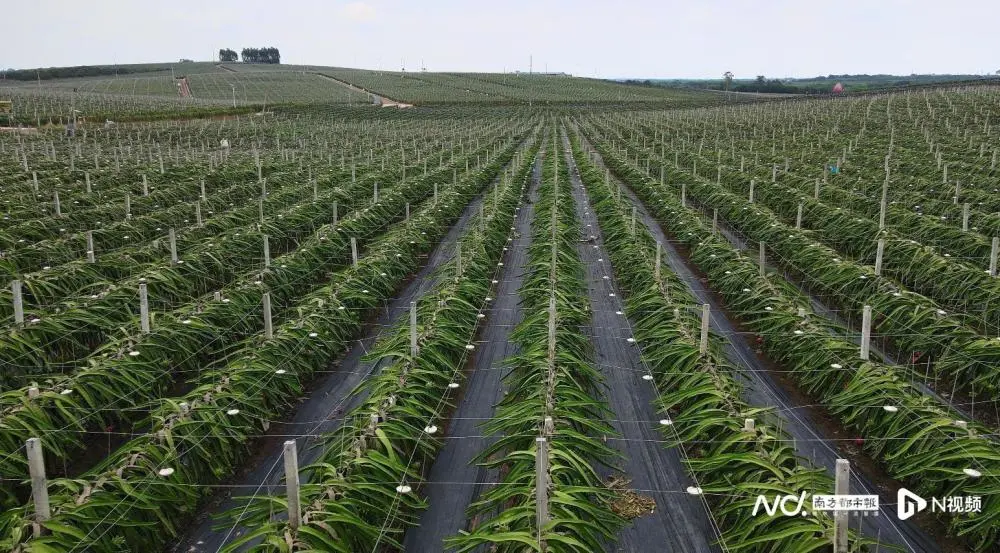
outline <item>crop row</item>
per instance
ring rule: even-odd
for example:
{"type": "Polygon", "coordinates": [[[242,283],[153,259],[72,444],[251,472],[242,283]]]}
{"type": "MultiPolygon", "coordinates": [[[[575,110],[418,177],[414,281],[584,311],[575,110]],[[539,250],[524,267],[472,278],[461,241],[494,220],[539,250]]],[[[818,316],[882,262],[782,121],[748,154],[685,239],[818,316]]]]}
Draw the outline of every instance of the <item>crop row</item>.
{"type": "Polygon", "coordinates": [[[456,390],[461,387],[463,370],[490,294],[528,174],[538,149],[537,136],[516,168],[514,179],[506,179],[483,200],[484,214],[456,244],[461,250],[461,264],[456,260],[442,267],[437,285],[417,301],[417,353],[412,353],[409,321],[400,322],[378,341],[366,360],[382,368],[353,392],[364,396],[363,402],[345,416],[343,425],[320,439],[318,459],[302,469],[309,482],[301,487],[302,502],[305,506],[300,527],[292,528],[286,519],[271,516],[277,510],[287,510],[285,496],[259,496],[229,514],[250,531],[225,546],[224,551],[279,552],[277,545],[286,535],[298,548],[347,553],[384,547],[399,548],[403,532],[416,523],[416,513],[426,505],[419,495],[425,474],[442,445],[441,437],[456,390]],[[259,545],[246,549],[246,545],[260,541],[259,545]]]}
{"type": "Polygon", "coordinates": [[[95,551],[117,551],[120,543],[143,550],[155,549],[180,530],[175,521],[187,519],[205,490],[197,485],[216,481],[246,457],[248,438],[294,401],[315,372],[328,366],[359,329],[361,315],[391,296],[407,275],[417,268],[419,256],[427,252],[462,211],[469,197],[488,184],[512,156],[513,148],[509,149],[467,179],[445,190],[439,199],[376,242],[358,264],[334,274],[329,284],[306,296],[299,305],[299,316],[278,327],[273,338],[252,340],[228,365],[203,373],[195,389],[184,397],[163,401],[152,417],[154,430],[130,442],[82,479],[53,481],[53,519],[44,525],[52,533],[27,543],[30,538],[30,508],[19,509],[8,517],[4,527],[12,548],[48,546],[52,551],[64,551],[83,544],[95,551]]]}
{"type": "MultiPolygon", "coordinates": [[[[82,259],[76,262],[48,268],[25,276],[25,304],[28,309],[41,305],[50,305],[56,300],[85,288],[85,296],[101,292],[94,289],[94,282],[107,279],[116,280],[126,275],[142,276],[146,269],[153,268],[143,265],[163,261],[169,251],[167,241],[163,239],[164,226],[151,226],[169,224],[158,219],[144,229],[135,229],[133,222],[124,222],[104,231],[94,232],[98,263],[88,263],[82,259]],[[101,238],[112,241],[111,247],[123,248],[113,253],[105,253],[101,238]],[[151,244],[141,248],[125,246],[132,244],[137,245],[145,238],[155,238],[151,244]]],[[[247,221],[269,216],[281,218],[288,213],[272,213],[281,206],[297,204],[307,198],[308,184],[294,185],[296,175],[286,175],[277,181],[278,186],[268,185],[266,198],[262,203],[248,202],[225,214],[212,217],[199,226],[193,224],[177,233],[178,251],[184,252],[198,246],[205,250],[205,239],[235,228],[247,221]],[[282,187],[282,180],[292,181],[282,187]]],[[[386,170],[384,157],[382,161],[383,170],[374,178],[363,179],[368,171],[362,166],[360,174],[353,165],[349,172],[352,186],[355,180],[364,179],[370,187],[379,181],[393,183],[415,175],[418,171],[397,170],[391,166],[386,170]]],[[[320,175],[312,184],[312,198],[317,200],[320,189],[326,191],[331,183],[347,179],[346,169],[325,177],[320,175]]],[[[7,302],[0,301],[0,312],[12,313],[10,289],[0,290],[0,299],[7,297],[7,302]]],[[[81,258],[86,247],[84,242],[70,246],[67,242],[68,255],[81,258]]],[[[271,234],[271,239],[288,241],[297,237],[271,234]]],[[[182,211],[178,216],[194,217],[182,211]]],[[[426,156],[424,158],[424,175],[427,171],[426,156]]],[[[81,233],[80,240],[86,240],[81,233]]]]}
{"type": "MultiPolygon", "coordinates": [[[[963,260],[967,263],[985,268],[991,251],[991,237],[1000,234],[1000,215],[986,211],[982,202],[968,204],[969,229],[962,230],[964,203],[968,203],[967,192],[962,192],[962,186],[952,187],[955,200],[947,203],[930,199],[935,190],[916,190],[914,182],[907,182],[917,170],[905,152],[898,152],[898,145],[889,156],[885,171],[877,171],[878,177],[888,176],[886,223],[888,227],[901,235],[935,247],[942,253],[963,260]]],[[[831,174],[825,168],[824,162],[811,159],[792,164],[787,157],[771,156],[767,163],[753,156],[748,164],[735,148],[727,152],[717,143],[712,156],[681,140],[677,147],[682,151],[674,159],[682,166],[722,180],[755,180],[759,183],[775,183],[794,196],[808,197],[846,209],[868,219],[879,217],[882,182],[869,182],[871,173],[854,165],[853,149],[848,146],[844,157],[837,161],[839,173],[831,174]]],[[[678,130],[673,136],[646,126],[642,131],[644,137],[658,140],[677,139],[678,130]]],[[[877,148],[866,143],[867,150],[877,148]]]]}
{"type": "MultiPolygon", "coordinates": [[[[24,295],[26,314],[33,309],[52,309],[57,301],[75,296],[80,289],[90,295],[100,290],[101,285],[106,286],[127,277],[155,271],[160,266],[170,262],[169,232],[164,232],[165,226],[154,227],[145,232],[134,227],[128,222],[112,226],[105,234],[105,241],[112,240],[117,242],[109,253],[96,247],[98,231],[94,232],[95,245],[94,264],[84,257],[85,242],[78,251],[76,244],[63,244],[67,257],[73,260],[57,265],[45,265],[41,270],[20,274],[12,267],[10,277],[21,279],[25,286],[24,295]]],[[[250,233],[262,225],[270,226],[268,219],[283,218],[308,199],[319,200],[319,182],[313,183],[311,193],[307,183],[299,184],[294,176],[284,176],[271,186],[265,199],[254,202],[241,201],[239,207],[229,207],[218,213],[203,209],[203,224],[177,228],[175,235],[178,254],[183,256],[206,249],[207,244],[217,240],[220,234],[231,235],[235,232],[250,233]],[[258,221],[250,226],[246,222],[254,220],[258,221]]],[[[7,302],[0,302],[0,311],[11,317],[11,290],[2,291],[7,302]]],[[[329,182],[324,179],[323,191],[325,196],[335,178],[329,182]]],[[[275,235],[275,239],[295,238],[295,234],[275,235]]]]}
{"type": "MultiPolygon", "coordinates": [[[[140,215],[131,207],[131,217],[126,214],[127,193],[92,211],[100,211],[98,223],[83,222],[76,225],[63,210],[63,216],[48,215],[10,230],[6,239],[12,243],[7,251],[5,267],[12,277],[18,273],[38,271],[44,266],[52,267],[84,257],[88,249],[87,232],[90,232],[96,256],[118,253],[120,249],[138,245],[162,234],[166,228],[175,228],[183,235],[198,232],[196,224],[200,215],[203,223],[212,219],[215,214],[223,215],[245,206],[249,198],[281,192],[283,184],[298,183],[302,177],[292,172],[274,171],[269,174],[269,182],[262,184],[256,180],[230,184],[203,197],[189,202],[179,199],[155,205],[153,210],[140,215]]],[[[188,183],[197,191],[202,184],[189,178],[188,183]]],[[[238,178],[243,171],[228,171],[238,178]]],[[[186,186],[178,182],[176,190],[180,191],[186,186]]]]}
{"type": "Polygon", "coordinates": [[[747,517],[757,494],[798,494],[802,489],[817,493],[832,493],[834,483],[823,470],[813,468],[797,456],[787,434],[782,431],[777,417],[770,408],[753,407],[744,403],[737,369],[724,360],[721,339],[711,335],[706,352],[700,351],[699,320],[689,307],[696,303],[681,280],[669,270],[656,271],[656,239],[641,225],[631,226],[629,204],[588,158],[580,142],[574,137],[574,156],[600,225],[616,279],[626,301],[626,313],[660,393],[658,407],[670,417],[660,421],[666,441],[685,452],[687,467],[696,478],[699,493],[703,493],[721,530],[721,543],[732,549],[758,544],[765,551],[785,551],[797,546],[807,550],[827,546],[833,531],[831,518],[821,511],[812,511],[808,517],[747,517]],[[756,422],[749,430],[744,422],[749,418],[756,422]],[[733,482],[740,482],[735,491],[733,482]]]}
{"type": "MultiPolygon", "coordinates": [[[[716,144],[717,169],[713,171],[711,157],[702,154],[704,138],[697,144],[679,129],[668,134],[653,129],[654,143],[676,142],[674,161],[695,174],[701,173],[747,193],[750,179],[756,177],[759,196],[788,221],[795,220],[799,203],[803,205],[802,224],[817,231],[817,237],[844,253],[871,263],[876,258],[876,239],[887,238],[884,268],[887,273],[899,279],[912,289],[937,300],[949,309],[968,313],[978,327],[991,335],[1000,325],[1000,281],[993,280],[984,272],[991,249],[990,237],[944,227],[932,218],[907,212],[905,208],[889,206],[888,232],[880,232],[878,224],[871,219],[878,211],[857,211],[836,186],[820,184],[820,193],[835,202],[833,206],[812,197],[824,163],[814,161],[816,178],[793,178],[794,186],[777,188],[764,183],[774,180],[786,182],[779,165],[774,169],[752,164],[747,174],[730,169],[723,170],[718,140],[716,144]],[[935,249],[913,242],[912,237],[942,247],[935,249]]],[[[899,154],[903,160],[891,173],[890,192],[897,189],[896,181],[921,171],[921,160],[899,154]]],[[[748,138],[746,130],[730,133],[730,140],[748,138]]],[[[867,187],[873,193],[878,194],[882,185],[878,182],[867,187]]],[[[831,184],[848,177],[843,174],[830,176],[831,184]]],[[[963,184],[963,194],[975,192],[970,184],[963,184]]],[[[731,164],[736,151],[730,151],[731,164]]],[[[916,205],[921,200],[909,198],[916,205]]],[[[650,137],[647,129],[643,141],[650,137]]],[[[897,139],[905,133],[896,132],[897,139]]],[[[743,166],[742,155],[738,165],[743,166]]]]}
{"type": "MultiPolygon", "coordinates": [[[[210,195],[200,196],[205,179],[197,182],[197,175],[202,173],[176,176],[180,181],[167,186],[173,197],[157,201],[153,211],[138,216],[133,207],[131,218],[127,215],[126,204],[134,205],[135,199],[145,197],[127,190],[91,212],[84,220],[73,220],[74,212],[64,213],[63,217],[49,216],[6,230],[8,242],[4,263],[13,276],[19,272],[37,270],[43,266],[51,267],[70,260],[82,258],[88,249],[86,230],[91,234],[96,255],[100,256],[162,236],[165,228],[180,228],[180,239],[205,236],[205,231],[196,226],[198,211],[209,223],[215,213],[244,209],[239,218],[247,219],[252,213],[248,198],[269,197],[282,190],[282,185],[305,183],[306,179],[302,166],[297,170],[289,163],[267,165],[267,170],[254,171],[237,165],[209,174],[214,188],[223,187],[210,195]],[[233,180],[254,177],[254,181],[232,185],[233,180]],[[197,195],[201,198],[187,203],[185,199],[197,195]],[[166,207],[160,209],[161,201],[166,207]]],[[[342,168],[339,172],[316,180],[316,186],[325,188],[330,181],[344,179],[348,173],[342,168]]],[[[349,172],[352,180],[357,178],[357,167],[353,165],[349,172]]],[[[361,166],[362,175],[372,166],[370,162],[361,166]]],[[[154,249],[153,254],[162,255],[162,249],[154,249]]],[[[307,168],[312,182],[312,165],[307,168]]],[[[300,186],[304,200],[306,186],[300,186]]]]}
{"type": "Polygon", "coordinates": [[[483,425],[483,433],[500,436],[478,456],[480,462],[501,472],[501,482],[491,487],[468,509],[470,518],[482,518],[478,525],[447,541],[447,546],[461,553],[487,546],[498,552],[534,550],[543,546],[552,553],[601,551],[626,522],[610,508],[615,494],[602,483],[594,465],[613,463],[616,454],[600,438],[616,434],[606,420],[610,410],[600,398],[601,374],[593,364],[591,346],[580,328],[590,319],[587,305],[579,299],[587,297],[582,264],[576,250],[578,232],[567,169],[557,134],[553,133],[551,163],[545,164],[532,227],[532,239],[528,252],[528,271],[519,293],[525,316],[510,335],[519,352],[508,360],[509,371],[505,377],[506,392],[492,419],[483,425]]]}
{"type": "MultiPolygon", "coordinates": [[[[924,244],[928,236],[936,237],[930,242],[944,240],[951,234],[970,241],[969,234],[959,231],[944,233],[932,223],[925,232],[909,229],[899,223],[880,231],[878,222],[865,213],[860,215],[849,208],[829,205],[808,196],[796,188],[781,188],[758,182],[754,197],[779,212],[786,222],[797,219],[798,205],[802,205],[802,225],[815,231],[815,236],[840,252],[872,265],[877,257],[877,239],[886,239],[882,269],[914,290],[935,299],[950,309],[969,314],[968,322],[990,334],[1000,327],[1000,282],[985,272],[992,246],[991,241],[980,237],[975,246],[963,247],[953,242],[945,250],[956,254],[940,252],[924,244]]],[[[731,173],[723,182],[729,187],[748,194],[750,178],[731,173]]]]}
{"type": "MultiPolygon", "coordinates": [[[[788,208],[788,196],[775,186],[754,186],[754,203],[725,189],[746,188],[749,194],[749,184],[724,186],[685,173],[686,194],[706,209],[717,209],[718,216],[752,240],[765,243],[768,249],[777,254],[776,262],[788,269],[812,289],[822,293],[840,307],[860,318],[865,305],[871,306],[873,316],[873,327],[898,349],[906,353],[919,352],[933,359],[936,370],[975,394],[991,397],[1000,389],[1000,340],[979,334],[972,318],[952,316],[930,299],[902,288],[895,282],[876,273],[872,268],[841,258],[837,252],[816,242],[815,235],[786,225],[762,205],[776,204],[788,208]]],[[[670,163],[652,153],[653,164],[661,166],[670,163]]],[[[886,252],[892,251],[887,241],[886,252]]],[[[835,218],[836,214],[825,214],[835,218]]]]}
{"type": "MultiPolygon", "coordinates": [[[[286,202],[293,206],[249,229],[237,227],[220,236],[208,237],[193,251],[184,252],[177,263],[166,261],[158,267],[130,267],[137,260],[133,254],[118,261],[108,260],[93,265],[112,268],[105,277],[131,273],[140,275],[108,285],[101,281],[80,283],[90,294],[90,298],[71,298],[62,305],[52,306],[49,313],[27,310],[29,324],[13,330],[7,339],[8,346],[1,348],[10,367],[21,367],[20,371],[7,374],[15,377],[18,373],[57,372],[60,365],[81,358],[102,343],[126,321],[133,317],[137,306],[136,291],[138,282],[146,282],[151,289],[152,306],[168,308],[206,293],[230,282],[243,271],[262,266],[264,235],[268,236],[268,249],[276,256],[295,247],[299,240],[311,234],[317,226],[332,220],[335,215],[329,204],[340,200],[349,211],[365,196],[360,183],[353,183],[347,189],[339,188],[325,193],[320,201],[298,203],[297,193],[283,194],[273,201],[280,205],[286,202]]],[[[28,297],[37,301],[40,292],[59,294],[55,286],[66,281],[28,280],[28,289],[35,292],[28,297]]],[[[75,280],[85,275],[72,271],[67,274],[75,280]]]]}
{"type": "Polygon", "coordinates": [[[2,394],[2,441],[6,474],[27,474],[23,458],[15,454],[28,436],[40,436],[51,457],[66,459],[84,444],[77,432],[98,425],[129,423],[141,414],[143,405],[159,397],[172,382],[174,374],[195,374],[227,355],[234,342],[261,330],[264,320],[257,313],[266,289],[278,313],[313,286],[324,281],[329,270],[350,261],[350,239],[367,240],[378,235],[393,222],[403,218],[405,203],[422,201],[430,195],[435,181],[433,175],[390,192],[378,203],[321,229],[294,252],[276,259],[271,268],[247,276],[225,291],[222,301],[201,302],[158,323],[157,332],[121,340],[105,348],[112,354],[69,376],[55,378],[38,389],[38,397],[32,398],[28,387],[2,394]]]}
{"type": "Polygon", "coordinates": [[[951,531],[967,538],[976,551],[987,551],[1000,536],[1000,456],[995,443],[983,436],[987,429],[970,422],[967,430],[955,424],[955,415],[911,386],[889,366],[859,359],[856,345],[830,335],[826,326],[798,314],[800,306],[789,298],[765,276],[760,275],[759,266],[716,235],[695,210],[683,205],[674,188],[661,185],[615,154],[592,135],[588,135],[613,173],[629,186],[652,211],[659,223],[690,250],[691,259],[708,277],[710,283],[723,297],[729,307],[751,331],[767,336],[763,351],[787,368],[800,386],[827,407],[843,424],[865,436],[864,449],[884,465],[888,473],[926,496],[976,495],[982,497],[981,513],[952,515],[949,519],[951,531]]]}
{"type": "MultiPolygon", "coordinates": [[[[91,293],[90,300],[73,298],[48,313],[29,313],[29,325],[13,330],[8,339],[9,347],[1,347],[10,366],[21,369],[7,376],[15,376],[19,373],[36,373],[48,368],[50,372],[57,372],[60,365],[78,359],[91,352],[134,315],[136,307],[135,291],[139,282],[148,282],[155,307],[167,309],[228,284],[242,272],[262,266],[264,239],[267,235],[269,253],[275,256],[294,248],[301,239],[312,234],[315,228],[367,203],[366,192],[370,189],[373,177],[327,191],[320,197],[313,188],[313,202],[298,203],[298,194],[285,194],[275,202],[294,202],[290,208],[258,223],[255,228],[236,227],[222,235],[206,236],[194,251],[184,252],[177,264],[167,260],[158,266],[123,269],[136,260],[132,255],[118,262],[101,260],[100,266],[113,268],[111,276],[127,271],[141,275],[118,281],[103,290],[98,288],[100,281],[85,284],[91,293]],[[338,202],[339,215],[330,206],[338,202]]],[[[53,282],[29,281],[29,290],[52,290],[53,282]]],[[[444,180],[448,171],[440,170],[434,179],[444,180]]],[[[380,175],[391,179],[398,171],[380,175]]],[[[80,277],[78,273],[70,272],[71,277],[80,277]]]]}
{"type": "MultiPolygon", "coordinates": [[[[208,175],[203,164],[172,166],[169,171],[153,179],[148,179],[146,173],[127,171],[117,172],[116,178],[126,184],[115,189],[81,194],[81,199],[90,200],[97,193],[102,204],[78,210],[67,198],[72,190],[86,190],[86,186],[78,182],[73,185],[52,187],[41,200],[47,208],[36,216],[6,229],[7,243],[0,244],[9,250],[14,244],[13,239],[35,242],[44,239],[66,238],[66,233],[90,230],[107,231],[107,221],[120,223],[127,220],[127,213],[131,213],[131,225],[139,225],[144,218],[156,220],[157,211],[162,207],[180,209],[188,201],[187,211],[180,211],[189,220],[193,219],[195,200],[200,199],[204,210],[222,209],[232,202],[252,195],[252,184],[248,183],[239,188],[233,188],[231,181],[253,179],[263,192],[266,188],[259,182],[266,176],[294,173],[297,166],[283,155],[276,160],[266,160],[255,150],[252,166],[247,167],[248,160],[236,159],[229,161],[228,149],[222,152],[226,162],[215,168],[209,162],[208,175]],[[60,193],[62,212],[60,217],[54,217],[54,193],[60,193]],[[213,189],[213,195],[201,196],[203,190],[213,189]],[[126,213],[126,202],[131,210],[126,213]]],[[[437,143],[423,145],[415,152],[416,162],[433,156],[441,146],[437,143]]],[[[384,170],[386,156],[406,158],[404,153],[387,145],[377,151],[384,170]]],[[[371,149],[368,156],[360,158],[360,162],[351,161],[352,172],[356,165],[369,166],[374,164],[375,150],[371,149]]],[[[21,202],[39,205],[38,194],[32,194],[21,202]]],[[[305,171],[303,156],[298,156],[298,172],[305,171]]],[[[317,160],[311,159],[308,165],[311,180],[312,167],[320,164],[317,160]]],[[[94,236],[100,249],[107,249],[98,236],[94,236]]],[[[347,169],[341,163],[340,172],[347,169]]],[[[82,241],[82,236],[76,236],[78,242],[82,241]]]]}

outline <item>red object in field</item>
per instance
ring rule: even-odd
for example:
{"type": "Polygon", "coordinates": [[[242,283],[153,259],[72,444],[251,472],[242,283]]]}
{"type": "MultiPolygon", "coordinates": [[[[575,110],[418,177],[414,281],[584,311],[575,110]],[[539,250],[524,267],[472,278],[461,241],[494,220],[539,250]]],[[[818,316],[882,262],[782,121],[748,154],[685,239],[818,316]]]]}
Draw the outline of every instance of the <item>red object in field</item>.
{"type": "Polygon", "coordinates": [[[177,84],[179,93],[181,97],[191,97],[191,94],[188,80],[186,76],[181,76],[183,77],[178,77],[179,81],[177,84]]]}
{"type": "Polygon", "coordinates": [[[833,86],[832,91],[833,93],[838,94],[843,93],[844,89],[844,87],[841,82],[840,84],[839,82],[833,86]]]}
{"type": "Polygon", "coordinates": [[[757,344],[761,344],[763,341],[763,337],[759,335],[757,335],[756,338],[756,342],[757,344]]]}
{"type": "Polygon", "coordinates": [[[910,364],[916,364],[922,355],[922,352],[913,352],[911,356],[911,359],[910,364]]]}
{"type": "Polygon", "coordinates": [[[855,445],[859,446],[859,447],[863,446],[864,443],[864,439],[859,437],[857,438],[855,438],[855,445]]]}

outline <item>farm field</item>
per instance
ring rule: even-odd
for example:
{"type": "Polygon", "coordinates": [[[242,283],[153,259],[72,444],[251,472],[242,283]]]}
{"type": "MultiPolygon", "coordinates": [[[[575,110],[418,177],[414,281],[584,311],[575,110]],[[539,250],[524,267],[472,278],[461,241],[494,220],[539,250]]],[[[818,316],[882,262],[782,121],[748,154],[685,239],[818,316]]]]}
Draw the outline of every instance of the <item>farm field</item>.
{"type": "Polygon", "coordinates": [[[200,65],[188,78],[193,98],[180,98],[169,72],[0,85],[31,132],[0,133],[0,325],[0,550],[18,552],[360,552],[832,551],[843,535],[845,552],[993,552],[1000,541],[1000,284],[997,273],[1000,227],[1000,87],[980,85],[812,100],[739,98],[707,92],[634,86],[556,75],[384,72],[330,67],[200,65]],[[809,507],[801,516],[753,514],[757,498],[802,494],[877,494],[878,511],[842,517],[809,507]],[[976,510],[897,517],[897,490],[904,487],[925,498],[978,497],[976,510]],[[87,116],[70,138],[61,126],[73,105],[87,116]],[[370,94],[415,105],[407,110],[372,106],[370,94]]]}
{"type": "Polygon", "coordinates": [[[81,117],[96,121],[189,115],[198,116],[206,113],[245,112],[283,104],[364,104],[372,102],[372,96],[420,106],[477,105],[645,105],[658,108],[696,106],[727,101],[722,95],[658,87],[628,86],[602,80],[543,74],[437,73],[407,73],[311,66],[197,63],[176,65],[175,70],[138,71],[115,77],[104,76],[45,80],[37,84],[30,81],[0,81],[0,99],[13,101],[15,117],[24,124],[65,124],[75,108],[81,117]],[[180,76],[187,78],[191,96],[181,97],[177,90],[180,76]],[[184,72],[193,65],[194,72],[184,72]]]}

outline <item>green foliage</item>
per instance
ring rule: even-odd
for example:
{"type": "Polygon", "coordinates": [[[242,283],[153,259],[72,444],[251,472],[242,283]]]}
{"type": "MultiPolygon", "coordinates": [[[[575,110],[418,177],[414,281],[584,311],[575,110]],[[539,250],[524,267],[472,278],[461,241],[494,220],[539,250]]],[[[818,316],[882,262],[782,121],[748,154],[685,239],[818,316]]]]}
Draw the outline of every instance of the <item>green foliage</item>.
{"type": "MultiPolygon", "coordinates": [[[[574,136],[574,156],[599,221],[617,281],[626,299],[626,313],[660,392],[659,407],[669,415],[670,424],[662,430],[670,446],[683,448],[687,464],[706,497],[722,532],[721,542],[730,550],[753,547],[755,551],[809,551],[827,548],[833,520],[820,511],[808,517],[748,517],[758,494],[798,494],[802,489],[815,493],[832,493],[833,482],[823,470],[810,467],[807,461],[797,458],[787,435],[775,423],[779,420],[767,409],[753,408],[742,401],[738,372],[723,358],[721,339],[713,335],[707,355],[700,354],[700,319],[688,307],[696,302],[681,280],[667,269],[655,276],[656,245],[653,236],[640,224],[633,233],[630,227],[630,206],[617,195],[613,186],[589,160],[574,136]],[[742,421],[752,417],[757,423],[753,432],[745,432],[742,421]]],[[[852,535],[852,551],[868,542],[852,535]]]]}
{"type": "Polygon", "coordinates": [[[599,437],[615,434],[607,422],[608,408],[599,398],[601,375],[591,362],[591,347],[579,328],[589,319],[588,310],[578,299],[586,296],[582,264],[575,251],[578,234],[566,165],[557,135],[553,134],[551,153],[547,152],[532,228],[532,239],[528,254],[528,271],[520,291],[525,318],[514,330],[510,339],[518,345],[518,354],[509,360],[510,370],[505,377],[507,392],[492,419],[483,426],[483,432],[502,436],[480,454],[479,461],[486,466],[502,469],[503,483],[488,489],[469,509],[469,517],[485,519],[479,525],[448,540],[446,545],[461,553],[487,545],[497,552],[537,551],[540,538],[545,540],[548,552],[599,552],[626,522],[609,508],[614,492],[604,487],[593,465],[613,463],[616,454],[599,437]],[[544,485],[536,480],[537,436],[548,436],[548,525],[537,528],[535,486],[544,485]],[[553,297],[555,306],[555,349],[549,347],[549,308],[553,297]],[[552,417],[554,430],[551,434],[544,431],[544,417],[552,417]]]}
{"type": "MultiPolygon", "coordinates": [[[[190,517],[204,493],[199,484],[217,482],[247,457],[247,438],[265,429],[267,423],[293,404],[315,372],[327,368],[360,329],[361,316],[380,306],[419,265],[419,257],[429,252],[461,213],[469,197],[489,184],[512,156],[517,143],[511,142],[487,164],[442,191],[437,205],[426,199],[435,174],[388,193],[379,202],[340,222],[336,227],[321,229],[305,249],[311,266],[331,256],[326,248],[339,248],[355,224],[384,225],[392,213],[400,213],[404,200],[422,199],[426,205],[405,224],[397,225],[371,244],[358,264],[329,275],[329,283],[302,298],[296,316],[277,328],[273,339],[251,338],[223,365],[200,374],[192,391],[180,398],[161,400],[149,419],[154,429],[127,443],[90,472],[77,479],[58,479],[50,483],[53,508],[52,528],[72,528],[90,535],[85,545],[93,551],[116,551],[121,541],[136,550],[152,550],[161,547],[181,530],[180,522],[190,517]],[[170,476],[158,476],[158,470],[167,466],[176,470],[170,476]]],[[[362,469],[380,473],[399,466],[405,456],[396,453],[395,442],[413,434],[407,422],[380,427],[370,456],[358,461],[362,469]]],[[[29,537],[31,508],[25,507],[9,511],[0,524],[12,538],[6,545],[13,548],[29,537]]],[[[436,389],[447,389],[445,367],[453,371],[455,356],[435,355],[435,348],[427,348],[426,357],[439,363],[439,373],[422,369],[411,373],[415,379],[434,377],[422,383],[436,389]]],[[[67,551],[79,545],[79,537],[54,532],[25,544],[33,550],[67,551]]],[[[426,304],[451,317],[463,314],[460,325],[477,320],[464,301],[449,302],[446,310],[430,299],[426,304]]],[[[396,407],[412,417],[425,417],[416,407],[428,397],[401,395],[396,407]]],[[[482,296],[486,279],[468,279],[454,285],[468,289],[467,294],[482,296]]],[[[360,483],[356,489],[368,500],[377,488],[360,483]]],[[[488,246],[499,252],[504,244],[494,234],[488,246]]],[[[446,346],[464,353],[466,340],[457,345],[451,339],[446,346]]],[[[337,516],[319,515],[319,520],[332,525],[337,516]]],[[[305,533],[318,538],[323,523],[305,533]]],[[[379,496],[388,501],[394,500],[390,488],[379,496]]],[[[501,219],[493,226],[507,229],[510,223],[501,219]]],[[[420,382],[413,382],[414,390],[421,390],[420,382]]],[[[496,266],[483,260],[483,267],[496,266]]]]}
{"type": "MultiPolygon", "coordinates": [[[[426,505],[418,495],[423,473],[428,469],[442,443],[436,434],[428,434],[424,429],[429,426],[445,427],[452,392],[447,384],[460,381],[482,310],[509,234],[516,207],[524,193],[527,175],[538,148],[537,144],[526,148],[513,178],[505,178],[483,199],[484,219],[470,221],[469,229],[457,244],[463,251],[461,274],[456,263],[449,263],[437,273],[438,284],[417,302],[418,354],[410,355],[408,316],[377,342],[367,361],[381,365],[381,371],[366,380],[356,392],[364,397],[363,403],[346,415],[342,426],[322,439],[319,459],[303,469],[311,483],[302,487],[303,505],[307,505],[300,529],[290,529],[286,521],[272,519],[271,514],[284,499],[276,497],[251,498],[245,511],[242,506],[231,511],[230,518],[239,516],[241,525],[251,528],[246,536],[227,545],[224,551],[241,551],[258,537],[265,538],[260,544],[250,546],[250,551],[282,552],[287,539],[298,549],[332,551],[362,551],[386,547],[399,548],[404,530],[417,522],[417,512],[426,505]],[[411,485],[412,493],[397,493],[396,485],[411,485]]],[[[441,199],[452,217],[458,217],[469,194],[460,190],[448,193],[441,199]]],[[[481,185],[501,168],[503,159],[480,179],[481,185]]],[[[446,229],[438,224],[436,232],[441,236],[446,229]]]]}
{"type": "MultiPolygon", "coordinates": [[[[865,450],[882,462],[890,474],[925,496],[978,495],[983,498],[982,513],[949,516],[949,526],[954,533],[966,537],[975,551],[988,551],[1000,536],[1000,479],[1000,452],[993,441],[980,436],[989,430],[975,423],[969,423],[972,434],[954,427],[956,414],[911,386],[888,365],[858,361],[856,345],[831,335],[823,325],[797,315],[798,305],[767,277],[760,276],[758,266],[716,235],[693,208],[681,206],[676,188],[658,184],[601,142],[595,142],[609,168],[636,192],[664,227],[690,249],[692,261],[707,274],[710,283],[723,297],[729,307],[751,331],[767,337],[763,350],[788,369],[803,389],[818,398],[848,427],[865,436],[865,450]],[[980,471],[983,477],[973,478],[962,471],[969,467],[980,471]],[[886,405],[898,407],[891,413],[881,408],[886,405]]],[[[591,141],[597,132],[590,131],[591,141]]]]}

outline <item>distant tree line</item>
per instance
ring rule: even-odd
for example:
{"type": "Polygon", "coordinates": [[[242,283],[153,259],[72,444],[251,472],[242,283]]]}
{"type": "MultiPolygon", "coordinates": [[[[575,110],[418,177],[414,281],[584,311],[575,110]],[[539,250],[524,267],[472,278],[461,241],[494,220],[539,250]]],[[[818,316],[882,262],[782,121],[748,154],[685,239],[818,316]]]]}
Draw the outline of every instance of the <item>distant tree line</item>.
{"type": "Polygon", "coordinates": [[[243,48],[241,52],[242,63],[278,64],[280,64],[280,54],[278,49],[273,47],[267,47],[263,48],[243,48]]]}
{"type": "Polygon", "coordinates": [[[231,49],[225,48],[219,50],[219,62],[238,62],[238,56],[237,52],[231,49]]]}
{"type": "Polygon", "coordinates": [[[121,75],[133,73],[143,73],[157,71],[169,71],[171,66],[167,65],[139,65],[127,66],[99,65],[48,68],[28,69],[10,69],[0,70],[0,79],[5,79],[21,81],[48,80],[53,79],[115,75],[121,75]]]}
{"type": "Polygon", "coordinates": [[[624,84],[647,86],[675,87],[694,89],[728,90],[735,92],[774,93],[805,94],[824,94],[830,92],[830,86],[825,85],[819,86],[809,86],[786,83],[778,79],[768,79],[763,76],[759,76],[752,82],[734,80],[731,76],[724,76],[723,81],[719,82],[702,80],[685,80],[681,79],[665,80],[647,80],[632,79],[623,81],[624,84]]]}
{"type": "Polygon", "coordinates": [[[739,92],[752,92],[821,95],[831,94],[834,83],[842,83],[846,91],[852,93],[964,83],[995,82],[1000,79],[1000,70],[991,75],[932,74],[928,75],[915,74],[907,76],[850,74],[819,76],[810,78],[770,79],[758,75],[755,80],[735,80],[728,71],[720,81],[704,79],[634,79],[623,81],[625,84],[693,89],[728,90],[739,92]]]}
{"type": "Polygon", "coordinates": [[[737,84],[731,87],[731,91],[740,92],[769,93],[821,93],[828,92],[828,86],[821,89],[818,88],[814,90],[808,87],[802,87],[786,84],[779,79],[766,79],[764,75],[760,75],[751,83],[737,84]]]}

